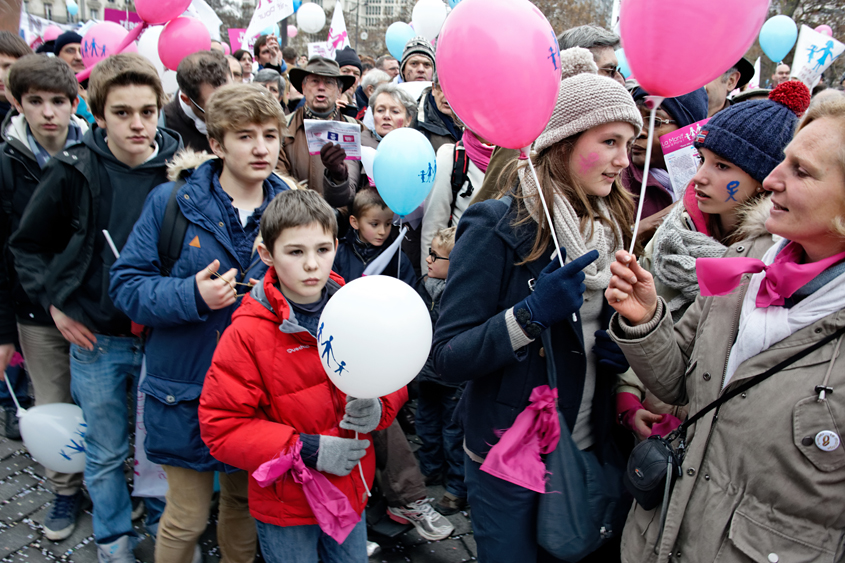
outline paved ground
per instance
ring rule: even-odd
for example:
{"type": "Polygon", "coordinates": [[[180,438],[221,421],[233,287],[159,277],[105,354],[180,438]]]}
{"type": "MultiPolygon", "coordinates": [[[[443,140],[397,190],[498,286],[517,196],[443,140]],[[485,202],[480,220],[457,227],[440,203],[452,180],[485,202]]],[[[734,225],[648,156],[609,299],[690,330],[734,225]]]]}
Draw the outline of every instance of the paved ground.
{"type": "MultiPolygon", "coordinates": [[[[0,562],[5,563],[97,563],[90,512],[84,513],[74,534],[66,540],[56,543],[43,537],[40,523],[47,513],[52,496],[46,487],[43,468],[28,455],[22,443],[0,437],[0,562]]],[[[382,544],[382,551],[370,559],[371,562],[398,563],[404,562],[423,563],[446,562],[450,563],[475,560],[476,549],[468,513],[459,513],[449,518],[457,529],[451,537],[438,542],[429,542],[418,535],[413,527],[402,528],[383,520],[374,527],[388,534],[399,533],[392,537],[371,530],[370,539],[382,544]]],[[[219,552],[216,541],[215,520],[213,516],[208,528],[201,541],[206,563],[219,563],[219,552]]],[[[136,527],[144,539],[136,550],[137,561],[144,563],[154,563],[154,545],[151,537],[144,533],[143,524],[139,523],[136,527]]],[[[371,506],[368,510],[369,521],[377,521],[382,513],[379,507],[371,506]]],[[[445,490],[441,486],[429,488],[429,497],[440,498],[445,490]]]]}

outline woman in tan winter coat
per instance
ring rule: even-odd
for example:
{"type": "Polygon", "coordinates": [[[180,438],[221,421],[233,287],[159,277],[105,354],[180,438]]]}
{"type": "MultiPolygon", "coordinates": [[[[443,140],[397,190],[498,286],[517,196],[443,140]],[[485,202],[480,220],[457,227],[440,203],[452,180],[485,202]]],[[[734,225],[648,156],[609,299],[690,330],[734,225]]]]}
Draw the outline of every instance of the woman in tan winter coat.
{"type": "MultiPolygon", "coordinates": [[[[737,288],[723,297],[699,297],[675,326],[665,301],[657,297],[652,276],[621,250],[612,266],[613,276],[605,295],[617,312],[610,330],[636,372],[657,398],[672,404],[688,404],[693,414],[730,390],[845,327],[845,154],[845,100],[832,100],[811,109],[785,152],[786,159],[762,182],[774,205],[765,227],[785,240],[773,245],[765,237],[731,244],[727,256],[761,258],[769,269],[753,275],[744,274],[737,288]],[[784,263],[791,271],[789,278],[802,286],[792,293],[772,282],[784,263]]],[[[635,504],[630,513],[622,539],[623,562],[837,562],[845,559],[845,452],[840,437],[845,417],[845,339],[841,336],[724,404],[717,411],[708,413],[690,429],[682,472],[671,493],[665,525],[661,531],[658,509],[647,511],[635,504]]]]}
{"type": "MultiPolygon", "coordinates": [[[[738,104],[718,114],[706,124],[695,144],[702,161],[681,202],[673,208],[648,244],[639,264],[654,276],[656,293],[666,302],[673,320],[677,322],[700,293],[694,265],[697,259],[722,257],[731,244],[747,238],[767,237],[772,242],[764,224],[771,208],[768,193],[762,187],[763,180],[783,160],[783,150],[792,137],[800,115],[806,111],[810,101],[809,91],[802,83],[793,81],[774,89],[769,99],[738,104]]],[[[666,436],[686,418],[686,406],[665,404],[647,391],[631,369],[620,375],[616,393],[617,413],[620,423],[642,439],[655,435],[666,436]]]]}

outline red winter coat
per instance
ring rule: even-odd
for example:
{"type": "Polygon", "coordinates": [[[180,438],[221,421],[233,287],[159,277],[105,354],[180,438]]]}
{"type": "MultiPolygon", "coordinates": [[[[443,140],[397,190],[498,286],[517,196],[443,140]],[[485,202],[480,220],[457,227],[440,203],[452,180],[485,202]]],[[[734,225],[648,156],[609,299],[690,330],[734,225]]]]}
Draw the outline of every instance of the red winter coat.
{"type": "MultiPolygon", "coordinates": [[[[274,285],[278,281],[274,269],[270,267],[261,285],[255,287],[236,311],[216,350],[203,387],[199,410],[202,437],[216,459],[251,473],[261,465],[294,445],[299,438],[299,433],[320,434],[353,438],[355,433],[338,427],[346,406],[346,396],[331,383],[322,366],[315,337],[297,323],[286,300],[274,285]]],[[[249,484],[249,506],[251,515],[261,522],[281,526],[311,525],[318,524],[300,486],[288,476],[284,476],[271,486],[262,489],[250,475],[249,484]]],[[[359,515],[366,505],[366,492],[357,468],[346,477],[324,474],[349,500],[359,515]]],[[[378,430],[386,428],[394,419],[397,411],[407,400],[407,390],[403,389],[382,398],[383,412],[378,430]]],[[[368,485],[372,485],[375,469],[375,458],[370,435],[359,435],[371,442],[366,455],[361,461],[368,485]]],[[[330,296],[343,285],[343,279],[333,273],[328,285],[330,296]]]]}

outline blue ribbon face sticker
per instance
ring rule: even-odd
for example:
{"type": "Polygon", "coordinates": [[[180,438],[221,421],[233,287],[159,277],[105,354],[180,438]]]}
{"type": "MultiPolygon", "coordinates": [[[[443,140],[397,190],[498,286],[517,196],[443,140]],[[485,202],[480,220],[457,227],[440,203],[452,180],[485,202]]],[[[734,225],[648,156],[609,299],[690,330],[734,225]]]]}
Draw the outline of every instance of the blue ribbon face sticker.
{"type": "Polygon", "coordinates": [[[726,187],[728,195],[726,202],[732,200],[738,202],[734,197],[738,191],[740,182],[736,181],[732,181],[726,187]]]}

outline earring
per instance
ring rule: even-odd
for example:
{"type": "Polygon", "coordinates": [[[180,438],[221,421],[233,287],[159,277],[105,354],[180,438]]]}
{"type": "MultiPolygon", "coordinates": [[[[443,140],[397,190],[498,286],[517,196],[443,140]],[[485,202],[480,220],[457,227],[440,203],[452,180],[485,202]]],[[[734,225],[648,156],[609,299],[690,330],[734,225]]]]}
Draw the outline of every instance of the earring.
{"type": "Polygon", "coordinates": [[[762,193],[763,192],[763,188],[762,186],[758,186],[756,189],[756,190],[758,193],[762,193]]]}

